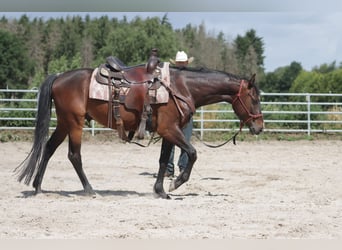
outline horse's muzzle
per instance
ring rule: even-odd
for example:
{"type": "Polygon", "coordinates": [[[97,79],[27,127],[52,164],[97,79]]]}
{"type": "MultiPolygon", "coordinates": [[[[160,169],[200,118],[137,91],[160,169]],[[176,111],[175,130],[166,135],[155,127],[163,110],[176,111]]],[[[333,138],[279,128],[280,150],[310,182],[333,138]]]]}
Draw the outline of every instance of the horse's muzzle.
{"type": "Polygon", "coordinates": [[[264,122],[258,121],[259,122],[255,121],[254,121],[250,124],[249,129],[251,134],[256,135],[260,134],[263,130],[264,128],[264,122]]]}

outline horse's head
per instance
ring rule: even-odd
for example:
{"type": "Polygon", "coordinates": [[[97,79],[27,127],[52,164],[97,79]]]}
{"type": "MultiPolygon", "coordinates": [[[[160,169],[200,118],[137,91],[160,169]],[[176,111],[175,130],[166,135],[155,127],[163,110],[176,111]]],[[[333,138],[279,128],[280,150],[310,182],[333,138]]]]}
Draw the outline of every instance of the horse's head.
{"type": "Polygon", "coordinates": [[[260,97],[260,92],[255,83],[255,73],[249,81],[242,80],[240,84],[239,90],[232,102],[233,108],[240,120],[240,129],[245,125],[249,127],[251,134],[258,134],[262,131],[264,127],[264,123],[263,116],[261,112],[260,97]]]}

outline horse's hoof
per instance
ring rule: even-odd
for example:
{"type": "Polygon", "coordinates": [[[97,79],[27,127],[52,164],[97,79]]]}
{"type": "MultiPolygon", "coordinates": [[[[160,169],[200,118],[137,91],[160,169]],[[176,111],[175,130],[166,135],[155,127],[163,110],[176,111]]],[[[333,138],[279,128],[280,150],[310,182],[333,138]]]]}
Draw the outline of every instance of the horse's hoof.
{"type": "Polygon", "coordinates": [[[34,192],[35,197],[36,196],[42,194],[43,194],[42,189],[40,188],[36,188],[34,192]]]}
{"type": "Polygon", "coordinates": [[[89,197],[96,198],[96,194],[93,189],[85,189],[84,192],[85,195],[89,197]]]}
{"type": "Polygon", "coordinates": [[[155,191],[153,195],[155,199],[156,198],[169,199],[171,199],[171,197],[167,194],[165,192],[161,194],[162,193],[156,193],[155,191]]]}
{"type": "Polygon", "coordinates": [[[175,190],[176,189],[176,185],[175,182],[176,184],[176,179],[175,179],[171,181],[169,188],[169,192],[171,192],[175,190]]]}
{"type": "Polygon", "coordinates": [[[86,192],[85,195],[92,198],[96,198],[96,193],[94,192],[86,192]]]}

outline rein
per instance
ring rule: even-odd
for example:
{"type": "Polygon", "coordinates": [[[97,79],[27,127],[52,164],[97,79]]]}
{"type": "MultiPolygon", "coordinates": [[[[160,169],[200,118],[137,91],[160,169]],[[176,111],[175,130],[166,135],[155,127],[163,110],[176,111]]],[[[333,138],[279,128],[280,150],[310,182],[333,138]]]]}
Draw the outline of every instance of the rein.
{"type": "Polygon", "coordinates": [[[150,138],[147,144],[145,145],[136,141],[126,141],[124,142],[128,142],[128,143],[137,145],[141,147],[146,147],[150,146],[150,145],[153,141],[153,144],[157,143],[162,137],[158,136],[160,137],[154,137],[154,133],[152,133],[150,138]]]}
{"type": "Polygon", "coordinates": [[[208,147],[213,148],[218,148],[225,145],[226,144],[232,140],[233,140],[233,144],[236,145],[236,136],[240,133],[241,129],[239,131],[234,134],[234,135],[224,142],[218,145],[212,145],[207,143],[202,140],[201,139],[197,134],[195,134],[196,138],[203,144],[208,147]]]}
{"type": "MultiPolygon", "coordinates": [[[[212,145],[207,143],[202,140],[201,139],[198,135],[199,134],[195,134],[195,137],[203,144],[208,147],[213,148],[218,148],[225,145],[226,144],[232,140],[233,140],[233,144],[236,145],[236,137],[239,133],[241,131],[238,131],[231,137],[226,141],[218,145],[212,145]]],[[[153,144],[157,143],[162,137],[158,136],[159,137],[154,137],[154,135],[152,134],[150,139],[149,142],[145,145],[135,141],[125,141],[131,144],[133,144],[137,145],[141,147],[148,147],[153,141],[153,144]]]]}
{"type": "MultiPolygon", "coordinates": [[[[240,84],[239,91],[238,93],[232,102],[232,106],[234,107],[234,104],[238,101],[244,110],[248,115],[247,119],[245,120],[240,120],[240,131],[246,123],[253,119],[257,119],[258,118],[263,117],[263,114],[251,114],[246,105],[243,101],[241,97],[242,97],[242,93],[241,95],[242,90],[242,86],[245,82],[246,83],[243,79],[240,84]]],[[[251,96],[252,100],[254,98],[252,97],[249,92],[247,95],[251,96]]]]}

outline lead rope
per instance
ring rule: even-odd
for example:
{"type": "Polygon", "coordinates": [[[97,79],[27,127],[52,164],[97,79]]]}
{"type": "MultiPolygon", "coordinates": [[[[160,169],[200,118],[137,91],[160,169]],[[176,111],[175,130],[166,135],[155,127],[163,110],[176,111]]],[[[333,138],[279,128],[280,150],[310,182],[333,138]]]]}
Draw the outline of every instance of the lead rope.
{"type": "Polygon", "coordinates": [[[223,146],[232,140],[234,145],[236,145],[236,136],[240,133],[241,129],[240,127],[240,130],[234,134],[234,135],[224,142],[218,145],[215,145],[209,144],[203,141],[198,135],[199,134],[195,134],[196,138],[203,144],[208,147],[213,148],[218,148],[223,146]]]}
{"type": "Polygon", "coordinates": [[[157,143],[162,137],[158,136],[159,137],[154,137],[154,133],[152,133],[150,138],[147,144],[145,145],[136,141],[128,141],[128,143],[137,145],[141,147],[146,147],[150,146],[150,145],[153,141],[153,144],[157,143]]]}

